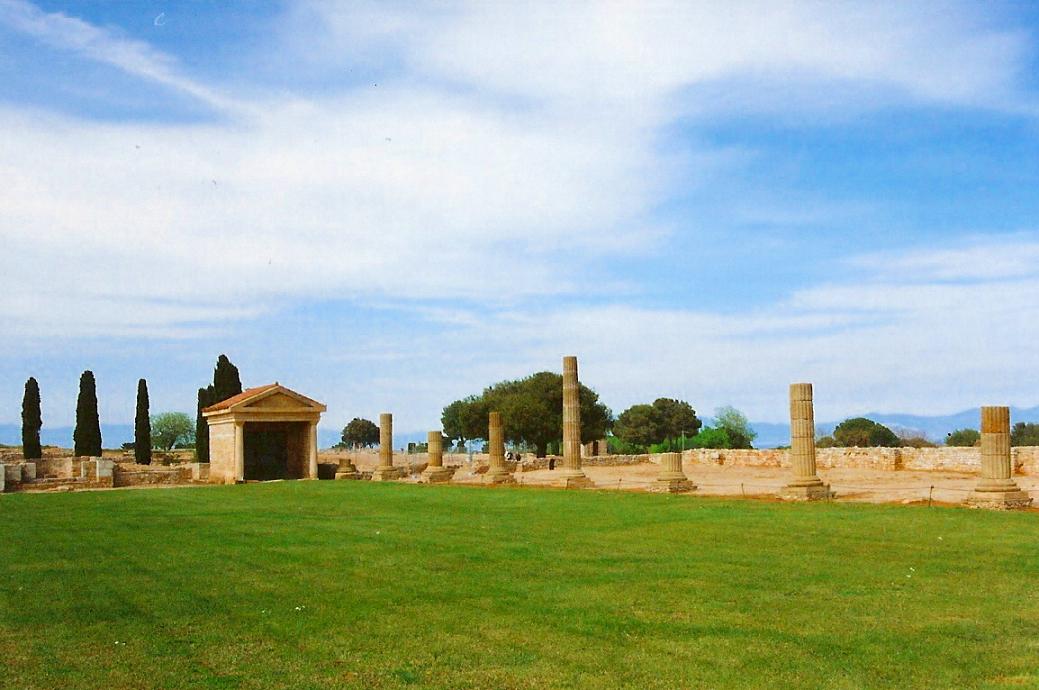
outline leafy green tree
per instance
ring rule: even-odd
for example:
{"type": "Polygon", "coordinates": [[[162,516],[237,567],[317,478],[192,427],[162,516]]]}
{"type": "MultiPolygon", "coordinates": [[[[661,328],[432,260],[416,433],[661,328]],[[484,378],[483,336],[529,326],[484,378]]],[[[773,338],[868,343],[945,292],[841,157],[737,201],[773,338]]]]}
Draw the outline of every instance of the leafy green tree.
{"type": "Polygon", "coordinates": [[[42,458],[42,449],[40,441],[40,430],[42,426],[41,401],[38,383],[35,378],[31,377],[26,381],[22,404],[22,446],[23,458],[27,460],[42,458]]]}
{"type": "Polygon", "coordinates": [[[74,445],[74,454],[79,457],[87,456],[96,457],[101,456],[102,448],[102,440],[98,412],[95,377],[91,371],[87,370],[81,375],[76,414],[76,424],[73,437],[74,445]]]}
{"type": "Polygon", "coordinates": [[[947,436],[945,442],[945,446],[972,447],[978,445],[980,441],[980,431],[970,428],[965,428],[952,431],[947,436]]]}
{"type": "Polygon", "coordinates": [[[359,418],[354,418],[343,428],[341,438],[344,446],[353,448],[362,447],[371,447],[379,443],[380,437],[380,429],[375,423],[367,419],[359,418]]]}
{"type": "Polygon", "coordinates": [[[478,396],[470,396],[453,402],[444,408],[442,415],[442,426],[444,434],[453,441],[458,441],[461,445],[470,440],[481,439],[487,435],[488,413],[487,404],[478,396]]]}
{"type": "Polygon", "coordinates": [[[688,402],[669,398],[659,398],[653,402],[653,407],[657,409],[660,414],[665,437],[666,440],[674,440],[685,437],[691,437],[696,435],[702,427],[702,421],[696,416],[696,412],[688,402]]]}
{"type": "Polygon", "coordinates": [[[149,398],[146,379],[141,378],[138,383],[136,407],[134,453],[136,463],[142,465],[150,465],[152,445],[151,434],[151,427],[149,415],[149,398]]]}
{"type": "Polygon", "coordinates": [[[1039,424],[1033,423],[1018,422],[1014,424],[1011,430],[1010,441],[1012,446],[1039,446],[1039,424]]]}
{"type": "MultiPolygon", "coordinates": [[[[469,440],[486,437],[487,431],[487,416],[491,410],[502,412],[504,437],[507,442],[532,446],[539,457],[544,457],[550,443],[562,441],[562,375],[551,372],[539,372],[522,379],[503,381],[486,388],[480,396],[470,396],[445,406],[442,418],[444,433],[448,438],[469,440]]],[[[582,443],[603,438],[612,423],[612,412],[600,402],[595,392],[581,384],[579,389],[582,443]]]]}
{"type": "Polygon", "coordinates": [[[839,424],[834,430],[833,435],[835,446],[848,447],[898,447],[902,445],[901,440],[891,429],[872,420],[865,418],[860,417],[847,419],[839,424]]]}
{"type": "Polygon", "coordinates": [[[623,411],[618,416],[613,428],[613,432],[622,442],[643,450],[653,444],[660,443],[664,440],[666,432],[665,421],[661,412],[657,407],[649,404],[636,404],[623,411]]]}
{"type": "Polygon", "coordinates": [[[734,448],[733,444],[728,432],[725,428],[717,427],[703,427],[697,435],[688,440],[686,445],[690,448],[723,449],[734,448]]]}
{"type": "Polygon", "coordinates": [[[746,416],[732,406],[725,406],[715,409],[715,426],[726,431],[733,449],[748,449],[753,447],[752,443],[757,434],[750,426],[746,416]]]}
{"type": "Polygon", "coordinates": [[[169,451],[179,444],[186,445],[194,441],[194,426],[189,415],[182,412],[165,412],[154,416],[150,420],[152,440],[159,448],[169,451]]]}

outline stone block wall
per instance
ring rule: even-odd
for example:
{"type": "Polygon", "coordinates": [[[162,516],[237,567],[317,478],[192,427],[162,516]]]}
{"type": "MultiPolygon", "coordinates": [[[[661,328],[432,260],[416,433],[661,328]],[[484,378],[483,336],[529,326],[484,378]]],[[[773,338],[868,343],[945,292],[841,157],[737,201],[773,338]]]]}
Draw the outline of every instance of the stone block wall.
{"type": "Polygon", "coordinates": [[[188,465],[144,470],[125,470],[117,466],[113,472],[113,487],[139,486],[172,485],[190,483],[192,480],[192,468],[188,465]]]}

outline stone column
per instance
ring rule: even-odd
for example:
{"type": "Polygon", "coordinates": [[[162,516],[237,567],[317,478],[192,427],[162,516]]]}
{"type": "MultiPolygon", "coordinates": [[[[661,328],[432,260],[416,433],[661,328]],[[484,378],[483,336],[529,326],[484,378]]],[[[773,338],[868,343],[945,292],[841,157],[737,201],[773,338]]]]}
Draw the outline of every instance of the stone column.
{"type": "Polygon", "coordinates": [[[660,471],[657,479],[658,485],[658,490],[674,493],[688,492],[697,488],[684,473],[682,467],[682,453],[670,452],[661,454],[660,471]]]}
{"type": "Polygon", "coordinates": [[[1010,450],[1010,419],[1009,408],[1004,406],[981,407],[981,474],[975,489],[965,502],[968,506],[1002,510],[1026,508],[1032,501],[1027,492],[1021,491],[1012,477],[1012,468],[1010,450]]]}
{"type": "Polygon", "coordinates": [[[244,482],[244,422],[234,422],[234,475],[233,482],[244,482]]]}
{"type": "Polygon", "coordinates": [[[790,415],[791,437],[790,457],[792,465],[793,480],[780,491],[780,497],[798,500],[817,500],[831,498],[829,486],[818,477],[816,467],[814,417],[812,383],[795,383],[790,385],[790,415]]]}
{"type": "Polygon", "coordinates": [[[563,470],[560,476],[564,487],[571,488],[579,488],[593,485],[581,468],[581,428],[579,386],[577,360],[576,356],[564,356],[562,382],[563,390],[563,470]]]}
{"type": "Polygon", "coordinates": [[[308,454],[307,479],[318,479],[318,444],[317,423],[313,422],[308,425],[308,454]]]}
{"type": "Polygon", "coordinates": [[[492,411],[489,415],[489,426],[488,441],[490,461],[488,471],[486,475],[486,481],[490,483],[511,483],[515,481],[505,464],[502,422],[500,412],[492,411]]]}
{"type": "Polygon", "coordinates": [[[393,464],[393,455],[392,414],[383,412],[380,416],[380,440],[379,463],[372,476],[372,481],[385,481],[397,479],[399,475],[393,464]]]}
{"type": "Polygon", "coordinates": [[[420,481],[428,483],[446,482],[450,480],[454,473],[452,469],[443,467],[442,434],[440,430],[428,432],[427,439],[427,450],[428,460],[426,469],[422,473],[420,481]]]}

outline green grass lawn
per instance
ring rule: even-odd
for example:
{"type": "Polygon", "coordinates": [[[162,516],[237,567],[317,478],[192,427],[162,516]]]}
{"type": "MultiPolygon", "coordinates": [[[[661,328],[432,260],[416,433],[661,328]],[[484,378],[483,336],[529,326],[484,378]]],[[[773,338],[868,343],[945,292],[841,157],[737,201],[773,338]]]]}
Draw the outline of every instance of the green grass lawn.
{"type": "Polygon", "coordinates": [[[0,508],[0,687],[20,688],[636,687],[920,688],[1039,687],[1039,514],[993,514],[962,509],[834,504],[807,505],[624,493],[406,485],[363,482],[288,482],[230,487],[1,496],[0,508]]]}

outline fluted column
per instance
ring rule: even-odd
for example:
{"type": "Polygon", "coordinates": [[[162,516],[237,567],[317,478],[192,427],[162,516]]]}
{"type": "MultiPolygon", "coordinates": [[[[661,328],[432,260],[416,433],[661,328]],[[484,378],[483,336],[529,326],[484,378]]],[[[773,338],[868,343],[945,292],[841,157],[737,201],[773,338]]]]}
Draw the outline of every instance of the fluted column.
{"type": "Polygon", "coordinates": [[[453,476],[453,469],[443,467],[442,431],[428,431],[427,440],[427,452],[428,460],[426,469],[422,473],[421,480],[430,483],[447,481],[453,476]]]}
{"type": "Polygon", "coordinates": [[[682,465],[682,453],[670,452],[661,454],[660,469],[657,480],[660,490],[676,493],[691,491],[697,489],[683,472],[682,465]]]}
{"type": "Polygon", "coordinates": [[[563,469],[561,475],[564,486],[575,487],[587,486],[591,484],[581,467],[581,436],[580,391],[577,360],[576,356],[564,356],[563,361],[562,385],[563,389],[563,469]]]}
{"type": "Polygon", "coordinates": [[[1011,509],[1027,507],[1031,502],[1029,495],[1021,490],[1012,478],[1012,469],[1010,449],[1010,419],[1009,408],[1004,406],[987,406],[981,408],[981,472],[978,483],[966,503],[971,506],[998,509],[1011,509]]]}
{"type": "Polygon", "coordinates": [[[373,472],[372,479],[376,481],[383,481],[397,479],[399,475],[393,464],[393,447],[392,414],[383,412],[380,416],[380,438],[379,461],[377,468],[373,472]]]}
{"type": "Polygon", "coordinates": [[[816,500],[830,498],[829,487],[818,477],[816,466],[813,392],[811,383],[795,383],[790,385],[789,395],[791,440],[790,453],[793,477],[790,483],[781,490],[782,497],[804,500],[816,500]]]}
{"type": "Polygon", "coordinates": [[[489,468],[486,476],[489,483],[509,483],[515,481],[505,464],[502,422],[500,412],[493,411],[489,413],[488,434],[489,458],[489,468]]]}

